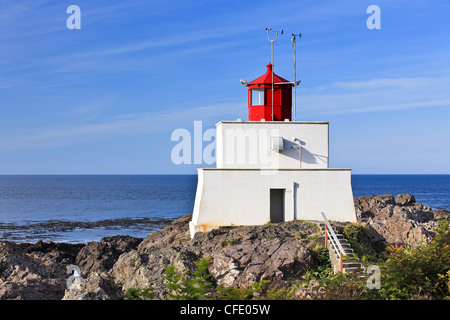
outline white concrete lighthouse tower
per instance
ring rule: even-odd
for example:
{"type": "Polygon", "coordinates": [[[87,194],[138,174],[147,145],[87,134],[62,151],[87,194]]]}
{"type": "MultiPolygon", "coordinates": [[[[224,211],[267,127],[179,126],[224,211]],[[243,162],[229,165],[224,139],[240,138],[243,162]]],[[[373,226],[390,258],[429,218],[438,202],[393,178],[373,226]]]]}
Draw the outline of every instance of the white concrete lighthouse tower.
{"type": "Polygon", "coordinates": [[[356,221],[351,184],[351,169],[329,169],[329,122],[313,122],[291,121],[293,83],[272,73],[272,64],[267,64],[267,73],[249,83],[244,83],[248,88],[249,121],[222,121],[216,124],[216,168],[204,168],[198,170],[198,182],[192,220],[190,224],[191,238],[198,232],[204,232],[220,226],[261,225],[271,222],[280,222],[298,219],[307,220],[323,220],[321,212],[325,213],[329,220],[340,221],[356,221]]]}

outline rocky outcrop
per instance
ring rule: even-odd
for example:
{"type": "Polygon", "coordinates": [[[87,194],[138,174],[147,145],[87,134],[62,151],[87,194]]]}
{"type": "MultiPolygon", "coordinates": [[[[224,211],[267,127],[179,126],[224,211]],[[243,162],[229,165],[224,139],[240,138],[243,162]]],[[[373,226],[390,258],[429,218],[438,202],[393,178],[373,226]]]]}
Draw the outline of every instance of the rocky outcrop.
{"type": "Polygon", "coordinates": [[[394,244],[416,246],[431,240],[435,233],[432,231],[436,228],[437,223],[431,208],[415,202],[414,195],[399,194],[394,199],[393,195],[382,195],[358,197],[354,199],[356,213],[358,221],[366,224],[375,230],[377,235],[382,237],[383,241],[394,244]]]}
{"type": "MultiPolygon", "coordinates": [[[[165,299],[167,292],[164,266],[174,265],[177,272],[191,271],[195,268],[194,262],[202,258],[210,258],[209,272],[213,275],[212,279],[216,284],[244,288],[251,286],[255,281],[270,280],[272,288],[286,288],[307,269],[314,265],[312,248],[317,245],[318,227],[313,223],[298,221],[258,226],[224,227],[198,234],[191,241],[188,225],[192,215],[185,215],[162,230],[150,233],[145,239],[122,236],[104,238],[100,241],[86,244],[73,244],[55,243],[17,244],[10,242],[0,242],[0,299],[68,299],[87,300],[120,299],[129,288],[153,288],[159,299],[165,299]],[[67,267],[76,265],[81,275],[68,289],[68,278],[75,276],[67,273],[67,267]]],[[[416,203],[414,197],[409,195],[379,195],[355,198],[355,208],[358,221],[366,225],[373,233],[372,242],[416,245],[433,238],[438,219],[449,220],[449,212],[444,210],[433,211],[428,207],[416,203]]]]}
{"type": "Polygon", "coordinates": [[[90,242],[80,250],[75,260],[75,265],[80,269],[81,275],[85,275],[79,281],[78,286],[71,286],[65,290],[63,300],[107,300],[121,297],[122,293],[119,287],[114,284],[114,279],[108,273],[121,255],[137,248],[143,239],[128,236],[103,237],[99,242],[90,242]]]}
{"type": "Polygon", "coordinates": [[[164,266],[175,265],[177,271],[182,272],[195,268],[193,262],[203,257],[211,258],[209,270],[217,284],[246,288],[256,281],[265,280],[271,280],[272,286],[278,288],[287,287],[289,279],[297,276],[313,265],[313,259],[307,245],[311,245],[313,241],[306,238],[318,231],[315,225],[304,222],[295,222],[272,225],[229,228],[224,227],[204,233],[198,233],[190,242],[188,226],[191,217],[188,215],[176,221],[168,228],[150,235],[140,244],[138,249],[122,255],[111,270],[111,275],[117,282],[121,284],[124,291],[132,287],[142,288],[153,287],[156,292],[160,293],[159,298],[164,298],[166,292],[164,276],[164,266]],[[303,236],[305,241],[299,241],[303,236]]]}
{"type": "Polygon", "coordinates": [[[75,262],[76,255],[83,245],[63,244],[47,243],[39,242],[35,244],[17,244],[10,242],[0,242],[0,299],[37,300],[50,300],[61,299],[64,295],[64,291],[66,288],[66,268],[75,262]]]}
{"type": "Polygon", "coordinates": [[[135,248],[142,242],[142,238],[136,238],[129,236],[116,236],[114,237],[107,237],[103,238],[98,242],[90,242],[80,250],[76,258],[75,264],[79,267],[84,274],[88,274],[91,272],[104,272],[110,270],[121,254],[130,251],[135,248]]]}
{"type": "Polygon", "coordinates": [[[441,220],[450,221],[450,211],[442,209],[438,209],[433,212],[435,220],[441,220]]]}
{"type": "Polygon", "coordinates": [[[401,206],[410,205],[414,205],[416,201],[414,196],[413,195],[405,194],[398,194],[395,198],[395,204],[401,206]]]}
{"type": "Polygon", "coordinates": [[[99,242],[90,243],[80,250],[75,260],[84,274],[79,287],[65,290],[64,299],[74,299],[81,300],[121,298],[129,288],[153,288],[159,299],[166,299],[167,290],[165,276],[165,266],[174,265],[178,273],[195,269],[194,262],[202,258],[210,258],[209,272],[213,275],[213,281],[220,285],[240,287],[250,287],[255,281],[270,280],[272,288],[284,288],[289,286],[289,279],[297,277],[308,268],[312,267],[313,261],[310,249],[316,243],[308,237],[315,234],[319,231],[314,224],[303,222],[294,222],[272,225],[229,228],[225,227],[198,234],[191,241],[188,225],[192,215],[187,215],[175,221],[163,230],[151,233],[138,246],[133,239],[121,237],[104,238],[99,242]]]}

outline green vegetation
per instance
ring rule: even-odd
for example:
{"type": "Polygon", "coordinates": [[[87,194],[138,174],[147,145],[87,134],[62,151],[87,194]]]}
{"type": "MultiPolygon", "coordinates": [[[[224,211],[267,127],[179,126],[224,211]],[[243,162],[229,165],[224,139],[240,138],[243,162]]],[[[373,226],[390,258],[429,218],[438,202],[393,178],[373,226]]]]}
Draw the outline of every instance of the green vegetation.
{"type": "Polygon", "coordinates": [[[310,299],[319,300],[317,299],[336,300],[358,300],[365,299],[365,295],[367,292],[366,281],[366,277],[362,278],[341,273],[338,273],[327,278],[321,279],[312,286],[311,291],[309,295],[310,299]]]}
{"type": "Polygon", "coordinates": [[[176,273],[174,265],[165,267],[166,274],[165,279],[168,281],[167,288],[172,290],[172,293],[168,293],[168,297],[172,300],[200,300],[211,299],[213,298],[211,294],[213,286],[209,280],[212,276],[208,271],[208,267],[210,260],[209,258],[203,258],[196,262],[195,263],[196,269],[189,277],[184,274],[176,273]]]}
{"type": "Polygon", "coordinates": [[[210,262],[210,258],[201,258],[199,261],[195,262],[196,270],[188,275],[184,274],[176,273],[174,265],[165,267],[166,273],[165,279],[168,281],[167,287],[173,291],[167,294],[170,300],[208,300],[212,299],[219,300],[238,300],[261,299],[288,299],[292,297],[292,292],[288,290],[268,290],[269,281],[264,281],[256,282],[249,288],[240,288],[228,287],[221,285],[215,287],[210,280],[212,276],[208,271],[208,266],[210,262]]]}
{"type": "Polygon", "coordinates": [[[153,288],[141,289],[134,288],[130,288],[125,294],[125,296],[124,296],[126,300],[149,300],[153,299],[156,295],[153,291],[153,288]]]}
{"type": "Polygon", "coordinates": [[[353,249],[355,253],[360,259],[373,261],[377,260],[376,257],[376,253],[370,245],[370,241],[373,237],[369,230],[361,225],[352,223],[345,226],[343,230],[343,234],[350,244],[353,249]]]}
{"type": "Polygon", "coordinates": [[[280,290],[271,289],[267,289],[271,281],[263,280],[264,281],[254,282],[250,288],[236,288],[232,287],[220,286],[216,287],[214,294],[214,299],[219,300],[284,300],[289,300],[294,299],[295,289],[288,290],[278,289],[280,290]]]}
{"type": "Polygon", "coordinates": [[[314,259],[314,268],[306,271],[302,276],[301,287],[305,287],[309,285],[311,281],[314,281],[331,277],[334,273],[329,254],[329,249],[321,247],[317,250],[312,252],[314,259]]]}
{"type": "Polygon", "coordinates": [[[432,241],[416,248],[404,248],[400,246],[392,245],[387,247],[383,261],[377,263],[380,268],[380,289],[367,289],[367,282],[368,275],[357,277],[346,274],[338,274],[326,279],[320,279],[312,289],[311,299],[367,299],[398,300],[423,299],[450,300],[450,234],[449,223],[441,221],[436,231],[436,235],[432,241]]]}
{"type": "MultiPolygon", "coordinates": [[[[273,290],[267,289],[271,281],[262,281],[253,283],[250,288],[238,288],[223,286],[224,285],[216,286],[209,280],[212,276],[208,271],[208,266],[210,262],[210,258],[202,258],[194,263],[196,267],[195,271],[191,272],[177,273],[174,265],[165,267],[167,284],[166,287],[171,290],[166,296],[171,300],[248,300],[252,299],[275,300],[284,300],[293,299],[294,290],[273,290]]],[[[151,287],[144,290],[133,288],[129,288],[124,297],[128,300],[138,300],[153,299],[156,295],[151,287]]]]}
{"type": "Polygon", "coordinates": [[[433,240],[429,243],[417,248],[404,248],[393,246],[388,247],[387,260],[381,266],[381,288],[378,293],[380,298],[385,299],[450,299],[450,235],[449,222],[441,221],[438,228],[435,230],[437,233],[433,240]]]}
{"type": "MultiPolygon", "coordinates": [[[[208,271],[208,267],[210,260],[209,258],[203,258],[194,263],[196,267],[195,271],[189,274],[185,272],[183,274],[175,272],[175,266],[173,265],[165,267],[166,276],[163,277],[167,280],[167,288],[171,290],[171,292],[167,294],[168,298],[172,300],[199,300],[212,299],[211,291],[212,287],[212,283],[208,280],[213,276],[208,271]]],[[[130,300],[140,300],[153,299],[156,295],[151,287],[143,290],[135,288],[130,288],[125,294],[125,299],[130,300]]]]}
{"type": "Polygon", "coordinates": [[[316,258],[315,269],[317,273],[318,278],[320,279],[327,278],[333,275],[333,269],[329,253],[329,250],[326,248],[321,248],[316,258]]]}

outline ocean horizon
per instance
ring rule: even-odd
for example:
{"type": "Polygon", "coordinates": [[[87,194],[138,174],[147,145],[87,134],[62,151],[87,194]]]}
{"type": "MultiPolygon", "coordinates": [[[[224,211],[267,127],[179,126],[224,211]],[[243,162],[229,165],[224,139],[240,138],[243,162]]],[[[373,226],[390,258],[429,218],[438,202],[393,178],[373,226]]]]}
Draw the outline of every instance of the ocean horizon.
{"type": "MultiPolygon", "coordinates": [[[[174,219],[192,213],[195,198],[197,174],[68,174],[66,175],[0,175],[0,240],[8,240],[18,242],[52,241],[57,242],[85,243],[91,241],[98,241],[105,236],[126,235],[144,238],[149,233],[163,228],[174,219]]],[[[450,174],[352,174],[353,197],[386,194],[413,194],[417,202],[435,209],[450,210],[450,174]]]]}

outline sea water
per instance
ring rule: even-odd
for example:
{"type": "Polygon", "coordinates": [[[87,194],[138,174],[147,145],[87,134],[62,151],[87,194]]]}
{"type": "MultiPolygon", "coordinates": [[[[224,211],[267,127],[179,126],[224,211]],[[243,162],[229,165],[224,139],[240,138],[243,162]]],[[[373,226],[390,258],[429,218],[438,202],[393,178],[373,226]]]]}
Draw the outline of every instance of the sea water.
{"type": "MultiPolygon", "coordinates": [[[[106,236],[125,235],[144,237],[150,232],[161,228],[168,224],[171,220],[192,212],[194,204],[197,181],[197,175],[1,175],[0,180],[0,240],[9,240],[19,242],[35,242],[39,240],[61,242],[80,242],[97,241],[106,236]]],[[[450,209],[450,175],[352,175],[353,196],[412,193],[418,202],[436,209],[450,209]]]]}

